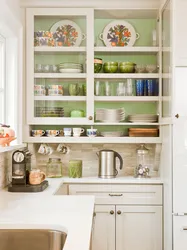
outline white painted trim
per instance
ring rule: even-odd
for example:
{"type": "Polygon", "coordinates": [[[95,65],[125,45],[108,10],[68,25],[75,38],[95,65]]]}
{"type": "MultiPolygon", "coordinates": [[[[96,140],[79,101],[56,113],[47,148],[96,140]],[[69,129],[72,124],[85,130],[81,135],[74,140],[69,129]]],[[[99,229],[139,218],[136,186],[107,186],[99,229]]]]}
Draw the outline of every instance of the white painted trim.
{"type": "Polygon", "coordinates": [[[62,96],[36,96],[35,95],[34,100],[41,101],[72,101],[70,102],[74,101],[78,101],[77,102],[81,101],[85,101],[87,100],[86,96],[64,96],[60,95],[62,96]]]}
{"type": "Polygon", "coordinates": [[[81,137],[83,136],[79,137],[35,137],[31,137],[25,138],[26,142],[31,143],[116,143],[120,144],[127,143],[160,143],[162,142],[160,137],[92,137],[81,137]]]}
{"type": "Polygon", "coordinates": [[[135,53],[133,52],[145,53],[154,54],[159,52],[160,51],[159,47],[138,47],[134,46],[136,47],[95,47],[94,50],[96,52],[120,52],[118,53],[125,52],[131,52],[135,53]]]}
{"type": "Polygon", "coordinates": [[[159,78],[159,74],[155,73],[156,74],[146,73],[134,73],[130,74],[126,73],[102,73],[100,74],[94,74],[94,78],[99,79],[110,79],[108,78],[113,79],[125,79],[129,78],[136,79],[143,78],[147,79],[154,78],[159,78]]]}
{"type": "Polygon", "coordinates": [[[106,101],[113,102],[131,102],[129,101],[135,102],[133,101],[142,102],[153,102],[153,101],[157,102],[159,101],[159,97],[157,96],[95,96],[95,101],[104,101],[108,102],[106,101]]]}
{"type": "Polygon", "coordinates": [[[86,0],[82,0],[76,1],[78,0],[72,0],[68,2],[67,0],[55,0],[51,1],[41,0],[21,0],[20,3],[21,7],[70,7],[83,7],[102,8],[112,8],[114,9],[119,8],[125,8],[125,9],[129,8],[129,9],[133,8],[158,9],[160,4],[160,2],[158,1],[150,0],[144,0],[140,1],[136,0],[130,1],[118,0],[114,1],[98,0],[90,1],[86,0]]]}
{"type": "Polygon", "coordinates": [[[78,79],[76,78],[83,79],[87,77],[87,74],[85,73],[35,73],[34,76],[34,78],[65,78],[63,79],[67,78],[78,79]]]}

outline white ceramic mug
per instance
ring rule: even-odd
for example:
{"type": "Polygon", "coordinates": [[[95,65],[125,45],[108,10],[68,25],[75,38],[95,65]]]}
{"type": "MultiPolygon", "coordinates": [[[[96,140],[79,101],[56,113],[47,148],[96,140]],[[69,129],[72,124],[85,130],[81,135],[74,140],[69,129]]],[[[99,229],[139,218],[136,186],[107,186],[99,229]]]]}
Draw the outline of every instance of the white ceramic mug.
{"type": "Polygon", "coordinates": [[[78,137],[83,133],[84,133],[85,130],[82,128],[73,128],[73,135],[74,137],[78,137]]]}
{"type": "Polygon", "coordinates": [[[45,147],[47,146],[45,144],[41,144],[38,150],[38,153],[43,154],[45,155],[46,151],[45,147]]]}
{"type": "Polygon", "coordinates": [[[66,146],[63,144],[59,144],[56,150],[58,152],[64,154],[68,154],[70,150],[68,146],[66,146]]]}
{"type": "Polygon", "coordinates": [[[71,128],[65,128],[63,129],[64,133],[65,138],[66,137],[71,136],[72,130],[71,128]]]}

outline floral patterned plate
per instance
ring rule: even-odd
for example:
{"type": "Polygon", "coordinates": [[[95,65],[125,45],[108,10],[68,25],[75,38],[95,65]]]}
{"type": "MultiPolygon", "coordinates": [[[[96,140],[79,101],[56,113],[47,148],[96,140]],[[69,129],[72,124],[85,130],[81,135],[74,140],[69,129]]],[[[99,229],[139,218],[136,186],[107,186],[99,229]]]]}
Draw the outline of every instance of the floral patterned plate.
{"type": "Polygon", "coordinates": [[[135,42],[140,36],[139,34],[135,32],[135,30],[131,24],[125,21],[121,20],[115,20],[108,24],[104,29],[103,33],[100,34],[100,39],[103,40],[103,41],[107,47],[116,47],[133,46],[135,42]]]}
{"type": "Polygon", "coordinates": [[[75,46],[79,46],[84,38],[85,40],[85,36],[86,35],[82,34],[80,27],[74,22],[69,20],[61,20],[56,23],[51,27],[50,31],[54,33],[53,36],[56,40],[57,42],[57,46],[68,46],[66,47],[75,46]]]}

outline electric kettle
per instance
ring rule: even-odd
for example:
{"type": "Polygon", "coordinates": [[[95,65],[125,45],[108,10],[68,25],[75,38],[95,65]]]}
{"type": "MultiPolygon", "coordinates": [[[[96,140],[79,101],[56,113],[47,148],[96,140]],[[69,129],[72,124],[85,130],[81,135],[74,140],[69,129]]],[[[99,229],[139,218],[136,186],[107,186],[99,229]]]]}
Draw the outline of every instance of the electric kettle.
{"type": "Polygon", "coordinates": [[[103,178],[115,178],[118,173],[117,169],[116,168],[116,158],[119,158],[120,162],[120,169],[122,169],[123,165],[123,160],[121,156],[121,155],[116,152],[112,150],[102,150],[98,152],[97,153],[97,154],[99,158],[99,170],[98,177],[103,178]]]}

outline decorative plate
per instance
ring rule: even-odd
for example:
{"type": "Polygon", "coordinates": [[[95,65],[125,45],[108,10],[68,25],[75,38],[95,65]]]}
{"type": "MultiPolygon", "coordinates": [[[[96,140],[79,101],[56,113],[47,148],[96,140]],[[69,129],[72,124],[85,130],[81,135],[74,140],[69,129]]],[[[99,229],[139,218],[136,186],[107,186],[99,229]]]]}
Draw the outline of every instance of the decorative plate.
{"type": "Polygon", "coordinates": [[[131,24],[125,21],[121,20],[115,20],[108,24],[104,29],[103,33],[100,34],[100,39],[104,41],[105,45],[108,47],[116,47],[133,46],[135,42],[140,36],[139,34],[135,32],[135,30],[131,24]]]}
{"type": "Polygon", "coordinates": [[[58,45],[56,46],[68,46],[66,47],[75,46],[79,46],[81,43],[85,38],[85,36],[82,32],[79,26],[74,22],[70,20],[61,20],[56,23],[51,27],[50,31],[54,33],[53,36],[56,40],[58,45]]]}

